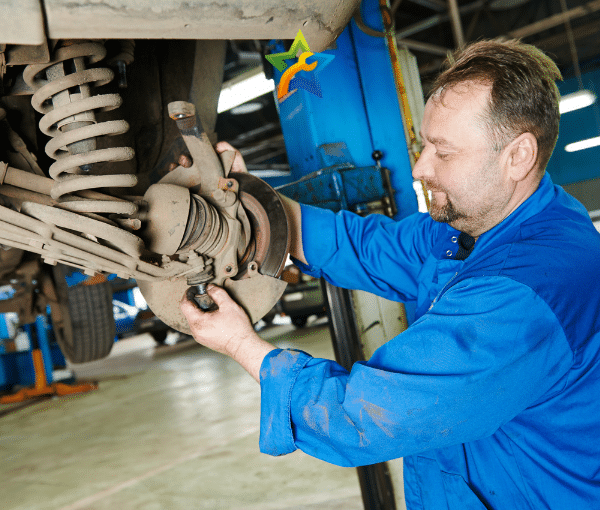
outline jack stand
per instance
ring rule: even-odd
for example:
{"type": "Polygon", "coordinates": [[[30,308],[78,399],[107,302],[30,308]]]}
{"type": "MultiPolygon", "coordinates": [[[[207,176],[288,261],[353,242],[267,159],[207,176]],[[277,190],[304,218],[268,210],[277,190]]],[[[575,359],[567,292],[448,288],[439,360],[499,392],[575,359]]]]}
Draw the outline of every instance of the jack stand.
{"type": "Polygon", "coordinates": [[[11,395],[0,397],[0,404],[5,404],[21,402],[25,400],[35,398],[52,395],[62,396],[67,395],[85,392],[97,389],[98,385],[94,383],[85,383],[73,385],[57,382],[48,385],[48,380],[42,351],[49,348],[46,319],[44,315],[40,315],[36,318],[35,327],[37,335],[37,342],[35,341],[33,333],[29,336],[32,343],[37,343],[38,347],[31,350],[35,377],[35,382],[34,387],[24,388],[11,395]]]}

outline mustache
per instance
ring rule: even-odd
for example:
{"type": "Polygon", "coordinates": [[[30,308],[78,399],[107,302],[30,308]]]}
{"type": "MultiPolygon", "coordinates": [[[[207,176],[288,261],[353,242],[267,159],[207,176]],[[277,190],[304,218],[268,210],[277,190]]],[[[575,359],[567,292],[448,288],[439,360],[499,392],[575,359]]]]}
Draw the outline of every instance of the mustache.
{"type": "Polygon", "coordinates": [[[428,181],[423,181],[424,184],[427,190],[433,192],[446,192],[446,190],[438,186],[437,183],[432,183],[428,181]]]}

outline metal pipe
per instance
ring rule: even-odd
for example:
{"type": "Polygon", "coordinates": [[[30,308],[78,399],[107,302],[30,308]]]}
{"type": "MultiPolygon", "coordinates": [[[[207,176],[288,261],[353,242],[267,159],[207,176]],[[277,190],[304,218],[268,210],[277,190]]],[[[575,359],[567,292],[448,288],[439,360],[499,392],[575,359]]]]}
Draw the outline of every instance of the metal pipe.
{"type": "Polygon", "coordinates": [[[0,184],[6,184],[25,189],[46,195],[50,195],[52,187],[55,181],[52,179],[8,166],[6,163],[0,162],[0,184]]]}
{"type": "MultiPolygon", "coordinates": [[[[396,37],[400,39],[406,38],[414,34],[447,21],[451,18],[448,14],[437,14],[422,21],[401,29],[396,30],[396,37]]],[[[459,8],[460,15],[468,14],[482,8],[486,4],[486,0],[477,0],[477,1],[459,8]]]]}
{"type": "Polygon", "coordinates": [[[455,44],[457,48],[462,48],[465,44],[465,40],[461,20],[461,16],[458,5],[457,0],[448,0],[448,7],[452,29],[454,38],[455,44]]]}
{"type": "Polygon", "coordinates": [[[600,10],[600,0],[594,0],[584,5],[571,9],[565,12],[554,15],[516,30],[510,31],[507,35],[513,38],[522,38],[527,37],[562,24],[569,20],[585,16],[597,11],[600,10]]]}
{"type": "MultiPolygon", "coordinates": [[[[561,33],[556,35],[555,35],[536,42],[536,46],[544,50],[548,50],[568,43],[568,37],[566,33],[561,33]]],[[[572,31],[575,39],[579,39],[585,37],[596,34],[600,31],[600,21],[593,21],[593,22],[582,25],[572,31]]]]}
{"type": "MultiPolygon", "coordinates": [[[[578,81],[579,89],[581,90],[584,88],[579,64],[579,60],[576,47],[575,39],[571,25],[570,20],[567,18],[565,21],[565,26],[574,68],[575,74],[578,81]]],[[[561,8],[563,13],[567,12],[567,7],[566,0],[560,0],[561,8]]]]}
{"type": "Polygon", "coordinates": [[[411,50],[420,51],[431,54],[445,57],[451,50],[444,47],[410,39],[404,39],[396,41],[399,48],[405,47],[411,50]]]}
{"type": "Polygon", "coordinates": [[[446,3],[442,0],[412,0],[412,2],[425,7],[438,11],[442,12],[446,11],[448,7],[446,3]]]}

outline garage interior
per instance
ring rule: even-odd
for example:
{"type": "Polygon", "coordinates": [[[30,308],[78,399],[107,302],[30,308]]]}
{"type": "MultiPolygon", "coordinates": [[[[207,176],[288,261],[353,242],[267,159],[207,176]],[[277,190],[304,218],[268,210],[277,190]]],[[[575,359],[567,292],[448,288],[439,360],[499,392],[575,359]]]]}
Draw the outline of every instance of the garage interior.
{"type": "MultiPolygon", "coordinates": [[[[46,396],[0,405],[0,441],[3,508],[14,510],[37,509],[273,509],[404,509],[397,466],[385,466],[382,471],[365,472],[329,465],[298,452],[277,459],[258,453],[260,387],[233,361],[197,345],[190,337],[162,324],[149,312],[139,321],[142,306],[134,298],[135,281],[116,279],[111,288],[124,293],[112,311],[128,316],[108,357],[91,363],[49,362],[56,353],[43,352],[48,383],[62,380],[70,384],[93,382],[98,389],[61,396],[46,396]]],[[[393,21],[396,47],[413,55],[413,78],[420,84],[411,101],[426,97],[446,55],[456,47],[481,38],[520,38],[545,50],[557,63],[565,79],[559,86],[562,96],[588,90],[596,102],[561,117],[561,134],[548,170],[554,180],[581,201],[600,224],[600,107],[597,98],[600,81],[600,1],[576,0],[392,0],[386,8],[393,21]],[[588,149],[572,151],[566,148],[583,140],[598,140],[588,149]]],[[[328,314],[311,310],[295,317],[283,312],[281,301],[257,327],[261,336],[280,348],[298,348],[318,357],[336,358],[345,366],[370,354],[379,343],[410,321],[410,309],[401,312],[385,303],[372,304],[369,297],[340,293],[315,282],[328,314]],[[387,325],[385,316],[400,316],[401,324],[387,325]]],[[[329,120],[322,130],[335,129],[336,140],[322,133],[309,140],[286,121],[284,103],[278,104],[275,91],[269,91],[216,115],[213,138],[227,141],[243,153],[249,172],[276,187],[288,185],[326,165],[316,157],[316,145],[343,139],[340,116],[329,120]],[[315,159],[301,146],[307,143],[315,159]]],[[[392,170],[392,182],[377,212],[388,213],[389,195],[397,192],[395,217],[401,218],[417,210],[417,199],[406,164],[393,159],[383,134],[394,120],[406,118],[400,110],[383,113],[379,104],[349,138],[348,146],[362,144],[359,158],[354,154],[353,168],[372,170],[380,165],[374,149],[384,152],[383,164],[392,170]]],[[[278,39],[245,37],[226,41],[222,87],[263,70],[267,78],[280,79],[265,55],[288,49],[296,32],[304,27],[296,22],[278,39]]],[[[35,385],[33,364],[21,360],[32,353],[35,327],[23,330],[19,314],[6,312],[0,327],[4,397],[28,385],[35,385]]],[[[384,21],[372,22],[373,11],[381,15],[377,2],[364,0],[363,9],[354,11],[344,32],[318,51],[340,57],[349,31],[354,45],[361,36],[385,47],[384,21]]],[[[350,95],[356,87],[323,78],[322,98],[301,96],[313,105],[337,93],[350,95]]],[[[374,87],[363,90],[359,101],[381,94],[376,88],[382,76],[361,77],[361,85],[374,87]]],[[[194,42],[174,40],[162,56],[173,55],[194,42]]],[[[186,146],[176,142],[170,156],[159,163],[165,168],[186,146]]],[[[293,286],[310,279],[294,274],[286,295],[300,294],[293,286]]],[[[137,41],[138,52],[154,53],[153,41],[137,41]]],[[[387,101],[398,101],[391,70],[387,101]]],[[[135,99],[136,89],[123,90],[124,104],[135,99]]],[[[404,140],[404,159],[409,162],[410,141],[404,140]]]]}

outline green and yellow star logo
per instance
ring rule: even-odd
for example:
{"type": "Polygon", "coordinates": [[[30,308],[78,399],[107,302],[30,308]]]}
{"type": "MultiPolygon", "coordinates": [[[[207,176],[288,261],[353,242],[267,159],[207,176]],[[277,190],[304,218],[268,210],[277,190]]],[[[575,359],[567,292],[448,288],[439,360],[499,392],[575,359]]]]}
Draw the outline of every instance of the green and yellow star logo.
{"type": "Polygon", "coordinates": [[[306,40],[300,29],[289,51],[265,56],[267,60],[278,70],[283,73],[280,79],[277,91],[278,100],[282,102],[294,92],[298,89],[303,89],[319,97],[323,97],[317,75],[333,60],[334,56],[329,54],[321,53],[312,53],[306,40]],[[297,60],[291,67],[286,60],[297,60]],[[306,62],[309,57],[312,62],[306,62]],[[310,79],[306,78],[310,75],[310,79]]]}
{"type": "Polygon", "coordinates": [[[294,59],[299,56],[299,50],[301,50],[301,53],[310,52],[309,46],[300,29],[289,51],[287,52],[269,55],[266,55],[266,59],[277,69],[282,72],[289,66],[285,60],[294,59]]]}

